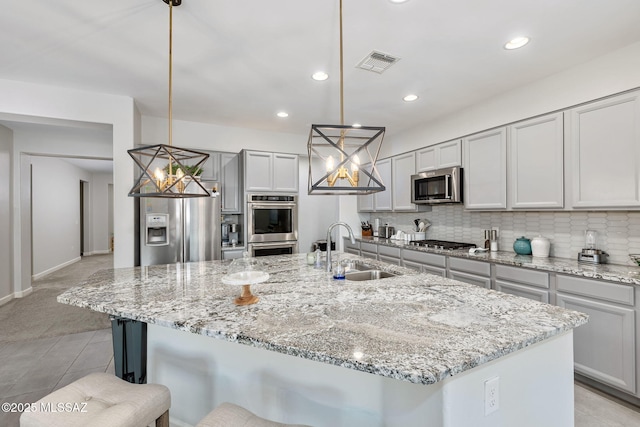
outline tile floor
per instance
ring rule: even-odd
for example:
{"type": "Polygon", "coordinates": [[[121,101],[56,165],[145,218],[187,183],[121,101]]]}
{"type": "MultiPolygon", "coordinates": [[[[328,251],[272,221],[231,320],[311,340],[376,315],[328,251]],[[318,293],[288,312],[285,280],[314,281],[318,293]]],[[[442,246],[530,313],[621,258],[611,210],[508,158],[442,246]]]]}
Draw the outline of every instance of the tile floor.
{"type": "MultiPolygon", "coordinates": [[[[0,402],[21,403],[34,402],[49,393],[91,372],[114,372],[111,333],[109,329],[56,337],[2,344],[0,350],[0,402]]],[[[620,402],[577,382],[575,388],[575,427],[640,427],[640,409],[624,402],[620,402]]],[[[0,427],[19,427],[19,414],[0,412],[0,427]]]]}
{"type": "MultiPolygon", "coordinates": [[[[34,402],[53,391],[70,383],[92,372],[107,372],[114,373],[111,329],[105,329],[56,337],[6,343],[0,344],[0,402],[27,403],[34,402]]],[[[19,427],[19,414],[0,411],[0,427],[19,427]]]]}

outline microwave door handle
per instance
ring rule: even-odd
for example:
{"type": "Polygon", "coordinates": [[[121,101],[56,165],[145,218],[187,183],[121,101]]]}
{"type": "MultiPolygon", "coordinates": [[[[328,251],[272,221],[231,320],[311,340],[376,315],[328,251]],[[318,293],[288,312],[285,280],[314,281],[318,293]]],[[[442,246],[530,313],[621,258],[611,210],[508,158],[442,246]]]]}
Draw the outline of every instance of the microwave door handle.
{"type": "Polygon", "coordinates": [[[451,199],[452,197],[450,193],[450,185],[449,185],[451,178],[451,174],[446,174],[445,177],[445,199],[451,199]]]}

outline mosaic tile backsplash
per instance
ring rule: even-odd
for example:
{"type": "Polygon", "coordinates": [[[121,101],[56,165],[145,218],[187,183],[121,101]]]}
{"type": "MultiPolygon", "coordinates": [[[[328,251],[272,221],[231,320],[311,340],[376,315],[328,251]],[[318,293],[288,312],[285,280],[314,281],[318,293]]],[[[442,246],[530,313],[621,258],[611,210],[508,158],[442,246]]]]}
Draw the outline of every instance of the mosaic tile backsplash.
{"type": "Polygon", "coordinates": [[[414,218],[427,219],[431,224],[427,231],[427,238],[472,243],[480,246],[484,245],[484,229],[499,228],[499,249],[505,251],[513,251],[513,244],[516,238],[523,236],[531,238],[541,235],[549,239],[551,243],[550,256],[575,259],[584,246],[585,238],[585,230],[596,230],[598,234],[597,248],[606,251],[609,255],[609,263],[633,265],[629,258],[630,253],[640,254],[640,211],[520,212],[486,212],[468,211],[461,205],[433,206],[432,212],[402,213],[381,213],[361,214],[364,220],[369,220],[372,224],[375,218],[379,218],[381,223],[395,226],[397,231],[414,232],[414,218]]]}

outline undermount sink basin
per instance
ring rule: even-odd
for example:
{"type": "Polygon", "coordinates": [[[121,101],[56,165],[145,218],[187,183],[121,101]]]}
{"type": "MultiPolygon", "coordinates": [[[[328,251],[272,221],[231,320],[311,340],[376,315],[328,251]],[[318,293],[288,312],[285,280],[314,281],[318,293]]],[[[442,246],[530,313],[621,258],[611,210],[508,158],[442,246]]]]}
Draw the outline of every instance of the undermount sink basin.
{"type": "Polygon", "coordinates": [[[347,267],[348,271],[351,270],[363,271],[376,270],[376,268],[372,266],[356,261],[351,261],[348,265],[347,267]]]}
{"type": "Polygon", "coordinates": [[[345,280],[358,281],[374,280],[381,279],[390,277],[394,277],[397,275],[395,274],[379,270],[366,270],[364,271],[360,271],[350,272],[345,275],[345,280]]]}

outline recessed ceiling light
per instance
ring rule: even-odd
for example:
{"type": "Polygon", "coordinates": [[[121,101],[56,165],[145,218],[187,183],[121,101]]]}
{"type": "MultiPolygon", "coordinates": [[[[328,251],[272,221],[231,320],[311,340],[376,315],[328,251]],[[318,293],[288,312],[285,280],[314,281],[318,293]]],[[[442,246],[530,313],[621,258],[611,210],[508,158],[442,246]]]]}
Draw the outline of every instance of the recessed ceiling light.
{"type": "Polygon", "coordinates": [[[403,3],[409,1],[407,0],[390,0],[390,2],[398,4],[403,3]]]}
{"type": "Polygon", "coordinates": [[[359,128],[363,126],[359,123],[353,123],[353,125],[351,125],[355,128],[359,128]]]}
{"type": "Polygon", "coordinates": [[[289,116],[290,115],[286,112],[282,111],[277,113],[277,116],[281,118],[285,118],[289,116]]]}
{"type": "Polygon", "coordinates": [[[504,48],[508,50],[518,49],[518,48],[522,47],[527,44],[530,40],[528,37],[521,36],[523,37],[517,37],[511,40],[504,45],[504,48]]]}
{"type": "Polygon", "coordinates": [[[328,79],[328,74],[322,71],[317,71],[312,75],[312,79],[316,80],[317,81],[324,81],[324,80],[328,79]]]}
{"type": "Polygon", "coordinates": [[[411,102],[417,100],[418,98],[418,96],[414,94],[409,94],[404,97],[403,100],[407,102],[411,102]]]}

